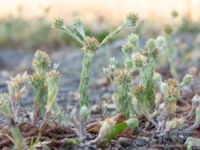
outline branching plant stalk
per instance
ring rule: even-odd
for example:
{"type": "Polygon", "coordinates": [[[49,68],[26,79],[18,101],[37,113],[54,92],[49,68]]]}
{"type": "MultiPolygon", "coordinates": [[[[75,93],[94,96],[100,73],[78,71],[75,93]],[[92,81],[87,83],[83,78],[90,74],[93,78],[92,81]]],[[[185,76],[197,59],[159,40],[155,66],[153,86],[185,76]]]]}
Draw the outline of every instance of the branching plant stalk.
{"type": "Polygon", "coordinates": [[[101,46],[105,44],[106,43],[111,39],[117,34],[127,27],[127,23],[124,23],[121,25],[116,29],[112,32],[104,39],[103,40],[100,45],[101,46]]]}
{"type": "Polygon", "coordinates": [[[63,20],[61,19],[56,19],[54,25],[57,28],[64,31],[66,33],[78,42],[80,43],[84,51],[84,56],[82,65],[82,69],[81,73],[79,89],[80,95],[80,106],[88,106],[88,96],[87,89],[89,82],[89,74],[91,62],[90,62],[92,58],[93,54],[99,47],[103,45],[107,42],[126,27],[131,26],[135,26],[137,22],[138,18],[137,15],[131,13],[126,17],[126,21],[102,40],[102,41],[100,44],[94,37],[90,37],[86,36],[82,22],[78,19],[74,20],[74,22],[72,26],[65,26],[63,20]]]}

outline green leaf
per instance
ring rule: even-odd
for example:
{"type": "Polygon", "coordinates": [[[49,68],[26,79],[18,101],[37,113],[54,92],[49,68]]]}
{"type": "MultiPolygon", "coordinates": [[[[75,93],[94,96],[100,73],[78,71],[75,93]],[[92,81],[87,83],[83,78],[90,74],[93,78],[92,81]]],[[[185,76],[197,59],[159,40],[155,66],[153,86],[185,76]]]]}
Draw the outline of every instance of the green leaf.
{"type": "Polygon", "coordinates": [[[12,135],[15,146],[18,150],[21,150],[25,147],[26,143],[25,145],[25,140],[22,135],[18,127],[12,127],[11,130],[12,135]]]}
{"type": "Polygon", "coordinates": [[[128,128],[132,128],[133,129],[137,127],[138,127],[139,123],[138,119],[134,118],[130,118],[132,119],[129,119],[123,122],[119,123],[115,125],[110,133],[108,133],[108,135],[106,139],[105,139],[103,143],[106,145],[110,142],[110,140],[114,138],[114,137],[118,135],[118,133],[119,133],[124,130],[124,129],[128,127],[128,128]]]}

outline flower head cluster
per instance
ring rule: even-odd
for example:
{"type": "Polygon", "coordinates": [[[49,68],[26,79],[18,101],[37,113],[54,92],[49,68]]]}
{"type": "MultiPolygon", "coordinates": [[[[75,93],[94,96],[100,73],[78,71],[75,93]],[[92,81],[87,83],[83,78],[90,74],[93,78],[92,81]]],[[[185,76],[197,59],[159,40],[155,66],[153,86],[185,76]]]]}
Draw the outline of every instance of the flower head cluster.
{"type": "Polygon", "coordinates": [[[127,82],[125,83],[130,82],[131,78],[130,79],[130,75],[128,71],[129,70],[123,69],[118,69],[120,70],[116,70],[114,73],[114,80],[119,83],[120,83],[127,82]]]}
{"type": "Polygon", "coordinates": [[[27,73],[26,72],[22,75],[19,75],[19,74],[14,77],[11,77],[9,82],[8,80],[7,82],[10,96],[11,94],[12,96],[12,97],[16,99],[16,100],[20,98],[23,91],[24,91],[25,87],[24,88],[24,83],[27,81],[28,77],[27,73]]]}
{"type": "Polygon", "coordinates": [[[56,28],[61,28],[59,29],[63,28],[64,24],[63,19],[59,18],[55,20],[54,25],[56,28]]]}
{"type": "Polygon", "coordinates": [[[177,16],[178,18],[178,14],[179,15],[177,11],[172,11],[172,14],[171,12],[172,17],[176,18],[177,16]]]}
{"type": "Polygon", "coordinates": [[[31,85],[32,85],[34,90],[37,91],[38,89],[38,93],[40,91],[41,92],[43,92],[41,91],[46,89],[46,88],[45,84],[44,86],[45,78],[39,74],[35,73],[33,73],[30,77],[29,79],[31,83],[31,85]]]}
{"type": "Polygon", "coordinates": [[[132,56],[132,58],[135,64],[135,66],[140,67],[146,64],[147,63],[147,59],[146,56],[143,55],[139,53],[133,53],[132,56]]]}
{"type": "Polygon", "coordinates": [[[180,96],[180,88],[176,80],[174,79],[168,79],[167,82],[167,87],[165,93],[166,100],[170,102],[171,101],[177,100],[180,96]]]}
{"type": "Polygon", "coordinates": [[[153,55],[153,54],[156,49],[156,44],[155,40],[151,38],[152,39],[150,39],[146,42],[146,46],[147,54],[149,55],[153,55]]]}
{"type": "Polygon", "coordinates": [[[38,51],[35,53],[35,56],[32,63],[34,68],[35,68],[36,72],[36,73],[41,74],[45,73],[48,69],[49,65],[50,67],[51,62],[49,56],[46,52],[40,50],[36,50],[38,51]]]}
{"type": "Polygon", "coordinates": [[[79,18],[75,18],[77,19],[74,19],[73,23],[73,27],[76,32],[77,30],[77,35],[80,35],[83,40],[85,37],[85,31],[83,27],[83,24],[79,18]]]}
{"type": "MultiPolygon", "coordinates": [[[[59,79],[60,75],[60,72],[56,70],[54,70],[50,71],[47,75],[47,82],[48,88],[52,89],[53,90],[57,90],[58,86],[59,79]]],[[[50,91],[49,91],[50,93],[52,92],[50,91]]]]}
{"type": "Polygon", "coordinates": [[[139,84],[134,87],[132,93],[133,91],[133,95],[137,95],[136,96],[143,93],[145,89],[144,85],[140,84],[139,84]]]}
{"type": "Polygon", "coordinates": [[[131,54],[131,53],[133,49],[133,48],[132,44],[128,42],[129,43],[124,44],[122,47],[122,51],[127,54],[131,54]]]}
{"type": "Polygon", "coordinates": [[[42,77],[38,74],[36,74],[35,72],[29,77],[29,81],[33,82],[37,80],[38,79],[40,78],[38,77],[42,77]]]}
{"type": "Polygon", "coordinates": [[[3,105],[8,103],[8,94],[6,93],[1,93],[0,96],[0,105],[3,105]]]}
{"type": "Polygon", "coordinates": [[[99,43],[97,39],[93,37],[86,37],[84,40],[83,45],[85,50],[88,51],[92,52],[96,51],[99,47],[99,43]]]}
{"type": "Polygon", "coordinates": [[[168,24],[164,26],[164,33],[169,34],[171,34],[173,31],[172,27],[168,24]]]}
{"type": "Polygon", "coordinates": [[[128,40],[127,43],[122,46],[122,48],[121,48],[124,55],[124,65],[127,70],[129,70],[129,72],[133,71],[135,68],[134,63],[131,57],[131,56],[134,50],[135,51],[139,51],[139,39],[137,35],[136,34],[132,34],[128,36],[128,40]]]}
{"type": "Polygon", "coordinates": [[[60,73],[60,72],[56,70],[53,70],[49,72],[47,76],[50,77],[55,77],[55,78],[59,77],[60,73]]]}
{"type": "Polygon", "coordinates": [[[129,13],[126,18],[126,23],[130,26],[135,26],[138,20],[138,16],[137,15],[133,13],[129,13]]]}
{"type": "Polygon", "coordinates": [[[146,43],[145,48],[143,52],[143,54],[149,58],[156,59],[158,57],[159,53],[159,49],[157,48],[156,41],[153,39],[149,39],[146,43]]]}
{"type": "Polygon", "coordinates": [[[128,36],[128,43],[132,44],[134,46],[139,47],[139,38],[137,34],[132,34],[128,36]]]}
{"type": "Polygon", "coordinates": [[[28,78],[28,76],[26,72],[22,75],[18,74],[14,77],[11,77],[9,82],[8,80],[7,83],[7,84],[12,87],[18,87],[25,82],[28,78]]]}
{"type": "Polygon", "coordinates": [[[150,50],[151,50],[155,49],[156,45],[155,44],[155,40],[152,38],[148,39],[148,41],[146,43],[146,48],[150,50]]]}

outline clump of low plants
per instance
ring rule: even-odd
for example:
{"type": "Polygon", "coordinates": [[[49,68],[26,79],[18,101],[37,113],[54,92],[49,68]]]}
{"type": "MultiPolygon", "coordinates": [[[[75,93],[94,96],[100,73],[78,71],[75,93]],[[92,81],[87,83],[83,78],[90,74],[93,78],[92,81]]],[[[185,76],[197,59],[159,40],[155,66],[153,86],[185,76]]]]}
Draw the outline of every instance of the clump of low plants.
{"type": "Polygon", "coordinates": [[[60,19],[58,19],[56,20],[54,25],[59,29],[60,29],[69,35],[78,42],[81,46],[84,52],[84,56],[82,65],[82,69],[81,73],[79,89],[80,97],[80,105],[81,107],[85,106],[88,107],[88,102],[89,104],[88,97],[87,89],[89,82],[89,74],[91,62],[92,59],[94,54],[99,47],[105,44],[118,33],[125,29],[126,27],[131,26],[135,26],[137,22],[138,17],[134,14],[129,14],[126,19],[126,21],[122,24],[115,30],[106,36],[102,41],[98,41],[93,37],[87,37],[89,36],[85,35],[85,31],[82,23],[79,19],[75,19],[73,25],[71,26],[65,26],[63,21],[60,19]]]}
{"type": "Polygon", "coordinates": [[[46,75],[51,62],[50,61],[48,54],[42,51],[37,51],[35,54],[35,58],[33,59],[33,63],[32,63],[35,70],[35,71],[30,78],[30,81],[34,91],[35,96],[34,105],[34,119],[36,120],[39,118],[43,117],[45,113],[45,107],[47,103],[47,92],[46,79],[46,75]]]}
{"type": "Polygon", "coordinates": [[[36,51],[35,56],[33,60],[33,66],[35,70],[35,71],[30,77],[30,82],[34,91],[35,96],[34,105],[34,120],[36,121],[42,118],[44,122],[48,121],[49,116],[52,111],[56,114],[57,114],[59,119],[63,118],[63,122],[65,122],[63,117],[63,113],[61,112],[59,107],[56,101],[56,97],[57,95],[60,77],[60,73],[57,69],[58,65],[54,64],[51,68],[51,61],[47,53],[43,51],[40,50],[36,51]]]}
{"type": "Polygon", "coordinates": [[[121,114],[127,117],[129,117],[132,111],[133,112],[134,111],[133,108],[130,91],[131,89],[131,73],[135,71],[136,67],[136,66],[132,60],[132,53],[135,49],[137,51],[139,48],[139,43],[138,36],[135,34],[131,34],[128,38],[128,42],[122,46],[123,58],[123,67],[118,69],[117,66],[118,63],[115,58],[112,58],[111,57],[109,66],[106,68],[104,68],[104,72],[108,74],[109,79],[114,82],[115,87],[114,98],[115,104],[116,102],[117,111],[121,114]],[[110,75],[113,74],[114,78],[113,79],[113,81],[110,75]]]}
{"type": "MultiPolygon", "coordinates": [[[[127,27],[132,26],[134,27],[137,23],[138,17],[134,14],[129,14],[126,19],[127,20],[112,32],[110,33],[101,41],[96,40],[96,38],[87,36],[85,33],[84,27],[82,23],[79,19],[74,20],[74,22],[72,26],[65,26],[62,20],[58,19],[55,22],[55,27],[62,30],[69,35],[78,42],[81,46],[84,52],[82,67],[82,71],[81,72],[79,89],[80,97],[80,112],[78,116],[82,121],[74,124],[79,124],[78,126],[82,129],[84,125],[83,121],[87,119],[88,113],[89,98],[87,91],[88,86],[89,82],[89,75],[91,63],[91,61],[93,57],[96,52],[101,46],[105,44],[111,39],[118,33],[125,29],[127,27]]],[[[117,78],[114,79],[116,84],[118,84],[118,95],[115,95],[118,97],[119,103],[119,108],[120,106],[122,101],[125,100],[124,105],[118,110],[124,113],[124,109],[126,109],[126,106],[129,106],[131,100],[129,95],[127,95],[127,92],[129,88],[130,84],[129,78],[128,80],[126,76],[129,76],[129,72],[125,69],[123,70],[119,70],[115,72],[116,76],[118,76],[118,80],[117,78]],[[124,82],[124,80],[127,80],[127,82],[124,82]]],[[[79,135],[81,135],[82,142],[84,142],[83,138],[84,139],[85,135],[83,130],[79,130],[79,135]]],[[[128,111],[123,114],[129,116],[129,109],[126,110],[128,111]]],[[[113,71],[115,68],[115,66],[113,66],[113,71]]]]}
{"type": "Polygon", "coordinates": [[[148,116],[147,114],[151,113],[155,106],[155,86],[153,78],[154,77],[155,69],[155,65],[158,55],[159,52],[158,49],[155,44],[155,40],[153,39],[149,39],[147,42],[144,50],[138,54],[137,53],[132,55],[133,59],[133,60],[135,63],[139,68],[139,74],[141,78],[140,79],[139,85],[137,85],[134,87],[133,88],[133,93],[135,96],[139,105],[139,108],[142,114],[148,116]]]}
{"type": "Polygon", "coordinates": [[[179,117],[179,119],[176,115],[177,109],[177,104],[181,99],[181,94],[180,92],[182,87],[188,85],[192,79],[193,76],[189,74],[186,74],[180,84],[178,81],[174,79],[169,79],[164,82],[162,80],[160,75],[159,79],[158,77],[157,80],[159,84],[160,93],[163,94],[164,101],[164,105],[160,104],[160,111],[159,109],[155,111],[159,111],[158,115],[157,116],[158,123],[157,124],[157,132],[161,133],[161,134],[165,133],[165,132],[176,128],[180,126],[184,123],[185,123],[187,118],[194,112],[195,108],[194,106],[193,110],[187,115],[189,116],[179,117]]]}
{"type": "MultiPolygon", "coordinates": [[[[49,57],[47,53],[38,49],[35,54],[33,61],[33,66],[35,70],[32,75],[28,75],[26,72],[22,75],[18,74],[17,76],[13,77],[7,82],[8,86],[8,93],[4,93],[0,94],[0,111],[9,122],[11,136],[9,135],[5,135],[11,139],[14,144],[14,148],[19,150],[28,148],[28,146],[25,139],[20,131],[19,127],[19,123],[18,112],[19,106],[23,93],[26,88],[25,84],[29,83],[32,85],[35,96],[34,105],[34,123],[39,123],[35,121],[39,121],[42,120],[42,125],[40,129],[41,130],[43,125],[47,124],[51,119],[56,119],[61,123],[66,123],[66,119],[64,115],[56,101],[57,94],[59,86],[60,74],[57,69],[58,65],[54,64],[51,69],[51,62],[49,57]]],[[[39,139],[41,135],[38,135],[39,139]]],[[[37,143],[37,139],[34,143],[37,143]]]]}
{"type": "Polygon", "coordinates": [[[132,135],[135,128],[139,127],[138,131],[144,132],[140,128],[140,119],[144,119],[148,126],[151,128],[155,135],[161,136],[171,131],[176,129],[185,123],[187,119],[191,117],[195,114],[195,120],[193,124],[184,131],[189,131],[195,129],[200,126],[200,99],[198,95],[195,95],[192,100],[192,108],[187,116],[177,116],[178,102],[182,100],[181,93],[181,89],[189,84],[193,78],[193,74],[189,73],[184,76],[181,82],[176,79],[177,73],[172,63],[172,57],[173,50],[171,42],[171,35],[172,31],[170,27],[165,27],[165,37],[159,37],[155,39],[149,38],[142,49],[139,45],[139,36],[136,34],[129,34],[127,41],[121,48],[123,56],[121,67],[117,67],[119,63],[115,58],[111,58],[108,67],[104,68],[104,72],[108,74],[109,79],[112,81],[114,88],[113,97],[117,113],[115,116],[104,118],[104,120],[95,122],[90,126],[92,129],[86,127],[88,119],[91,116],[89,106],[89,96],[87,91],[90,79],[89,75],[92,63],[91,62],[96,52],[113,37],[127,27],[135,27],[138,22],[138,17],[134,14],[129,14],[124,22],[115,30],[106,36],[102,41],[98,41],[95,37],[91,37],[86,34],[83,23],[76,18],[71,26],[65,26],[61,19],[56,20],[54,26],[68,34],[79,43],[83,51],[83,58],[79,89],[80,98],[79,107],[73,109],[69,118],[65,116],[57,102],[57,95],[59,87],[60,77],[60,73],[58,70],[58,64],[52,64],[49,56],[45,51],[37,50],[33,59],[32,65],[34,70],[30,76],[25,73],[12,78],[7,82],[8,86],[8,93],[4,93],[0,94],[0,111],[8,121],[10,128],[10,132],[6,136],[10,138],[14,144],[14,148],[19,150],[28,148],[30,143],[30,149],[37,145],[47,145],[51,142],[40,142],[42,135],[42,130],[54,121],[57,124],[62,124],[66,125],[66,120],[70,120],[76,137],[72,138],[65,137],[60,141],[58,139],[54,144],[59,141],[62,145],[69,144],[77,144],[82,148],[87,148],[94,144],[106,146],[111,140],[121,133],[128,134],[129,130],[132,135]],[[37,138],[26,141],[22,134],[18,125],[19,121],[18,112],[20,102],[27,83],[31,84],[34,94],[34,115],[33,124],[40,125],[37,138]],[[171,72],[175,78],[163,80],[162,75],[156,72],[156,65],[161,49],[167,49],[168,57],[171,68],[171,72]],[[89,130],[98,133],[97,137],[87,142],[89,130]]]}
{"type": "Polygon", "coordinates": [[[9,92],[0,94],[0,113],[2,113],[7,120],[8,120],[10,128],[12,142],[13,142],[15,146],[13,147],[19,150],[25,148],[26,146],[25,140],[20,132],[19,128],[17,126],[18,120],[19,122],[18,115],[19,104],[21,100],[21,97],[25,89],[25,86],[24,86],[28,78],[27,74],[25,72],[23,75],[19,75],[19,74],[15,77],[11,77],[11,78],[7,83],[9,92]]]}

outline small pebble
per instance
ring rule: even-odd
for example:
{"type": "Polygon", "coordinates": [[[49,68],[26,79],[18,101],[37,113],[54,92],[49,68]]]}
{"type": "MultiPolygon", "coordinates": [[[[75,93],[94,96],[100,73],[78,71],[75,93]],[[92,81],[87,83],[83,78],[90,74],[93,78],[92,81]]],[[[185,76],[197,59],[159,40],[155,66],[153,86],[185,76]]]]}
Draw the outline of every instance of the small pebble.
{"type": "Polygon", "coordinates": [[[126,146],[131,145],[131,140],[127,138],[123,137],[121,137],[118,139],[120,143],[122,146],[126,146]]]}
{"type": "Polygon", "coordinates": [[[194,94],[191,88],[187,86],[183,86],[185,87],[182,87],[181,92],[181,96],[186,99],[191,99],[194,95],[194,94]]]}
{"type": "Polygon", "coordinates": [[[91,113],[95,114],[100,113],[100,106],[98,105],[93,105],[91,108],[91,113]]]}
{"type": "Polygon", "coordinates": [[[136,145],[139,146],[146,146],[148,144],[148,140],[144,138],[138,138],[136,141],[136,145]]]}

